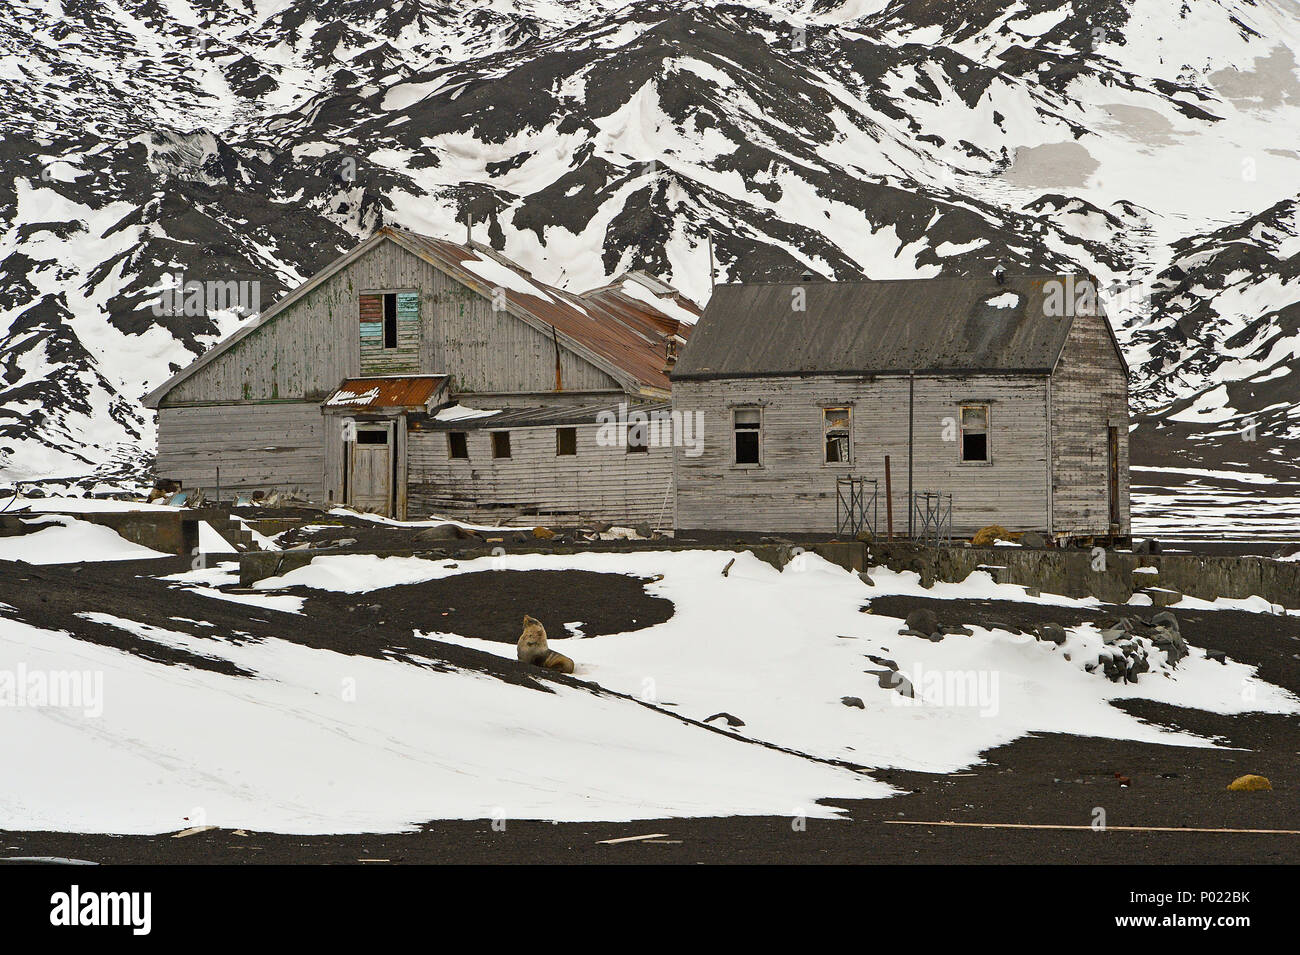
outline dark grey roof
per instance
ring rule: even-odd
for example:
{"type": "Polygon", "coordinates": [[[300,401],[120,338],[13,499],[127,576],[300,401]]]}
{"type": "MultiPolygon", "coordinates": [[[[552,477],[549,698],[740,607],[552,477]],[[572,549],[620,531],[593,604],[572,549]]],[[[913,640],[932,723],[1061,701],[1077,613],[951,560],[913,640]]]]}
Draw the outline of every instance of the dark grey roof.
{"type": "MultiPolygon", "coordinates": [[[[599,423],[598,415],[604,411],[618,416],[620,406],[616,403],[606,403],[577,406],[558,405],[500,409],[494,414],[450,420],[437,420],[436,413],[425,416],[408,415],[408,421],[419,418],[423,430],[465,431],[470,430],[497,430],[515,428],[592,424],[599,423]]],[[[670,402],[624,403],[627,412],[638,411],[648,414],[671,412],[670,402]]]]}
{"type": "MultiPolygon", "coordinates": [[[[1046,313],[1051,281],[1057,280],[1064,294],[1069,276],[1043,274],[1006,277],[1002,285],[991,276],[872,281],[732,284],[718,286],[672,373],[673,380],[810,374],[962,371],[1048,373],[1056,365],[1072,321],[1046,313]],[[805,311],[794,309],[795,295],[803,289],[805,311]]],[[[1073,277],[1073,289],[1088,277],[1073,277]]]]}

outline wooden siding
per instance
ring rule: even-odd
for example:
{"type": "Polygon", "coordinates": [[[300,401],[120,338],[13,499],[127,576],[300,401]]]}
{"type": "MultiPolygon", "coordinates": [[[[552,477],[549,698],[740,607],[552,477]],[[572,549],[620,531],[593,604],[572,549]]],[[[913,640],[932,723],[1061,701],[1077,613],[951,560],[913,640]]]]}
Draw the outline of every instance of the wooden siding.
{"type": "Polygon", "coordinates": [[[1052,379],[1053,531],[1058,534],[1109,534],[1107,427],[1113,425],[1119,428],[1120,535],[1130,534],[1129,481],[1128,399],[1126,375],[1100,315],[1076,317],[1052,379]]]}
{"type": "Polygon", "coordinates": [[[628,453],[624,447],[604,447],[597,444],[598,424],[577,425],[577,455],[557,456],[555,426],[510,429],[511,458],[493,459],[490,429],[466,431],[469,459],[449,458],[447,431],[407,431],[408,510],[412,519],[437,514],[486,522],[527,523],[523,514],[563,515],[622,524],[647,522],[654,526],[662,511],[664,528],[671,525],[672,503],[669,485],[672,473],[672,447],[653,446],[643,453],[628,453]]]}
{"type": "MultiPolygon", "coordinates": [[[[344,378],[360,374],[359,296],[361,292],[419,290],[419,366],[403,371],[450,374],[454,392],[554,391],[556,380],[556,345],[551,336],[504,311],[494,311],[492,301],[460,284],[445,273],[391,241],[384,241],[172,389],[163,400],[162,405],[292,399],[320,400],[344,378]]],[[[560,379],[565,390],[622,390],[610,375],[560,345],[560,379]]]]}
{"type": "Polygon", "coordinates": [[[218,466],[223,497],[229,492],[298,489],[316,500],[322,496],[324,446],[322,416],[316,404],[276,402],[159,409],[159,445],[156,469],[158,477],[180,480],[186,488],[200,487],[210,492],[216,487],[218,466]]]}
{"type": "MultiPolygon", "coordinates": [[[[881,533],[886,525],[884,456],[891,455],[895,533],[907,532],[908,443],[908,378],[900,377],[815,376],[713,381],[681,381],[674,384],[674,412],[702,412],[703,453],[693,457],[683,448],[676,448],[674,470],[677,493],[676,526],[682,529],[834,533],[836,528],[836,476],[851,475],[879,480],[881,533]],[[731,408],[749,403],[762,407],[761,467],[737,467],[733,463],[731,408]],[[820,409],[841,405],[852,406],[852,465],[825,465],[820,409]]],[[[915,384],[914,488],[953,493],[953,534],[966,535],[996,522],[1014,530],[1047,529],[1047,426],[1045,377],[917,377],[915,384]],[[962,403],[989,403],[990,465],[959,462],[959,441],[944,439],[958,419],[962,403]]]]}

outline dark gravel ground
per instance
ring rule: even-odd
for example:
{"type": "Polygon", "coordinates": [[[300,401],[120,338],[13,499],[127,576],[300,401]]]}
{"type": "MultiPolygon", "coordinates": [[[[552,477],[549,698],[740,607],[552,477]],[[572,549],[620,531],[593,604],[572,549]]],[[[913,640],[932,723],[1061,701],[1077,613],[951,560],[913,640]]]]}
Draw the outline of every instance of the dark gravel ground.
{"type": "MultiPolygon", "coordinates": [[[[685,863],[689,862],[984,863],[1300,863],[1300,834],[1269,834],[974,828],[932,824],[954,822],[1089,826],[1101,808],[1110,827],[1300,829],[1300,719],[1273,715],[1222,716],[1146,702],[1119,704],[1143,719],[1222,739],[1234,748],[1215,750],[1101,740],[1081,734],[1032,736],[986,752],[987,763],[950,777],[887,770],[873,774],[908,793],[894,798],[843,804],[845,820],[796,822],[787,817],[724,818],[593,824],[508,821],[504,832],[483,821],[433,822],[419,831],[399,834],[300,836],[213,830],[182,838],[0,831],[0,856],[66,856],[106,863],[360,863],[367,860],[416,863],[685,863]],[[1227,792],[1229,781],[1249,771],[1270,777],[1273,792],[1227,792]],[[599,845],[600,839],[666,833],[662,841],[599,845]]],[[[561,632],[564,621],[583,620],[590,635],[654,623],[672,613],[670,604],[644,594],[639,581],[617,575],[518,572],[475,574],[356,597],[308,592],[307,617],[257,610],[185,592],[152,579],[154,575],[188,569],[188,559],[127,564],[0,565],[0,601],[15,607],[12,616],[172,663],[211,667],[212,661],[155,646],[75,616],[92,608],[143,622],[185,630],[171,616],[206,620],[254,639],[272,635],[350,653],[410,652],[536,687],[560,678],[468,649],[411,637],[410,628],[453,629],[512,639],[524,607],[561,632]],[[475,611],[496,601],[503,610],[475,611]]],[[[1177,612],[1189,643],[1226,650],[1235,659],[1257,664],[1264,679],[1300,692],[1300,619],[1229,611],[1177,612]]],[[[947,625],[984,617],[1023,626],[1050,619],[1067,625],[1122,613],[1148,615],[1150,608],[1105,608],[1095,611],[998,601],[881,597],[871,601],[871,612],[900,617],[921,606],[930,606],[947,625]]]]}

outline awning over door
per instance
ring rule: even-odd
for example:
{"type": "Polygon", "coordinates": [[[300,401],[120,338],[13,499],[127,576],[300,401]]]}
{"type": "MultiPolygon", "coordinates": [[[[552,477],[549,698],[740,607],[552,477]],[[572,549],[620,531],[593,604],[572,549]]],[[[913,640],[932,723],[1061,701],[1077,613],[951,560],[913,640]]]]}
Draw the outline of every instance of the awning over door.
{"type": "Polygon", "coordinates": [[[382,376],[349,378],[322,403],[323,410],[348,412],[392,410],[427,411],[448,400],[446,395],[448,375],[417,375],[413,376],[382,376]]]}

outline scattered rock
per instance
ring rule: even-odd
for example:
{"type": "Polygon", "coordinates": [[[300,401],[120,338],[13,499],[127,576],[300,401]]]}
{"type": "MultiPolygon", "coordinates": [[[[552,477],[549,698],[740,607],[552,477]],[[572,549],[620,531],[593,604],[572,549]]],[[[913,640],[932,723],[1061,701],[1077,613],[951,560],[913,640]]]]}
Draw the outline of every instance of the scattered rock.
{"type": "Polygon", "coordinates": [[[864,571],[857,574],[858,578],[866,585],[870,587],[874,587],[874,583],[867,573],[864,571]]]}
{"type": "Polygon", "coordinates": [[[844,705],[861,709],[865,709],[865,704],[860,698],[852,696],[846,696],[841,698],[841,701],[844,705]]]}
{"type": "Polygon", "coordinates": [[[1046,622],[1036,626],[1033,632],[1036,639],[1060,646],[1066,642],[1067,634],[1063,626],[1053,622],[1046,622]]]}
{"type": "Polygon", "coordinates": [[[648,523],[642,523],[635,525],[634,529],[638,536],[644,539],[650,539],[653,535],[653,530],[648,523]]]}
{"type": "Polygon", "coordinates": [[[1152,538],[1138,542],[1133,546],[1132,553],[1139,555],[1151,555],[1161,553],[1161,546],[1156,539],[1152,538]]]}
{"type": "Polygon", "coordinates": [[[1253,774],[1248,774],[1237,778],[1226,787],[1230,791],[1272,791],[1271,782],[1265,777],[1253,774]]]}
{"type": "Polygon", "coordinates": [[[1021,536],[1019,541],[1023,547],[1042,549],[1047,547],[1047,542],[1043,535],[1035,531],[1026,531],[1021,536]]]}
{"type": "Polygon", "coordinates": [[[710,723],[719,719],[723,719],[729,727],[739,727],[747,725],[743,721],[733,715],[726,712],[719,712],[705,719],[703,722],[710,723]]]}
{"type": "Polygon", "coordinates": [[[942,638],[939,622],[936,615],[932,610],[923,608],[910,612],[905,621],[905,628],[899,631],[900,634],[916,635],[933,640],[938,640],[942,638]]]}
{"type": "Polygon", "coordinates": [[[858,532],[855,536],[855,540],[865,543],[870,543],[875,539],[869,530],[863,530],[858,532]]]}
{"type": "Polygon", "coordinates": [[[1227,660],[1227,656],[1225,651],[1209,649],[1207,648],[1205,652],[1207,659],[1215,661],[1226,666],[1227,660]]]}
{"type": "Polygon", "coordinates": [[[1173,613],[1167,610],[1162,610],[1151,617],[1151,624],[1154,626],[1162,626],[1167,627],[1177,633],[1181,632],[1177,619],[1173,613]]]}

